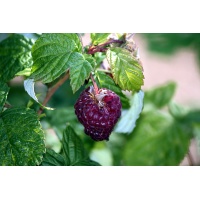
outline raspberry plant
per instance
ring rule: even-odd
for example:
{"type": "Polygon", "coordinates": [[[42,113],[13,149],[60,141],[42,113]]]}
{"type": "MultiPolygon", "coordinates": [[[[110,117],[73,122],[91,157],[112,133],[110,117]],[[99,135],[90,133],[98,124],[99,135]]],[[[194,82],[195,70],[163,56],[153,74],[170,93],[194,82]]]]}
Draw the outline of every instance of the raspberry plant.
{"type": "Polygon", "coordinates": [[[171,100],[175,91],[175,84],[171,83],[151,91],[147,91],[145,97],[141,87],[144,83],[143,67],[139,57],[138,48],[134,41],[133,34],[90,33],[91,43],[83,47],[81,34],[69,33],[49,33],[47,34],[33,34],[28,38],[22,34],[11,34],[5,39],[0,42],[0,165],[72,166],[79,165],[93,166],[100,165],[178,165],[184,157],[188,151],[190,140],[194,132],[199,133],[198,119],[193,111],[185,111],[179,105],[173,104],[171,100]],[[107,160],[105,164],[100,155],[102,150],[107,160]],[[170,111],[164,113],[161,109],[167,105],[170,111]],[[143,97],[145,106],[143,110],[143,97]],[[192,119],[196,123],[191,123],[192,119]],[[181,121],[185,121],[184,125],[181,121]]]}

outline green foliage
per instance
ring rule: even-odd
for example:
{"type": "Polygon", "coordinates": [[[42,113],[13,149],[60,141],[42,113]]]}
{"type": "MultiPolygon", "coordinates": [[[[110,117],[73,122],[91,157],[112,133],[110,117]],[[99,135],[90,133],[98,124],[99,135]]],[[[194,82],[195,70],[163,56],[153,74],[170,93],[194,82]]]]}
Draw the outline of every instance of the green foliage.
{"type": "Polygon", "coordinates": [[[166,84],[151,90],[152,91],[148,91],[145,93],[145,97],[144,101],[146,105],[148,103],[152,103],[158,108],[160,108],[168,104],[172,98],[175,92],[176,86],[177,85],[173,82],[169,82],[171,83],[166,84]]]}
{"type": "Polygon", "coordinates": [[[76,134],[73,129],[69,126],[67,126],[65,132],[63,134],[63,138],[62,142],[64,155],[65,155],[67,164],[69,165],[73,165],[83,159],[83,161],[86,157],[85,150],[84,152],[84,147],[80,139],[76,134]]]}
{"type": "Polygon", "coordinates": [[[71,84],[73,92],[76,92],[84,82],[89,76],[92,69],[92,65],[94,65],[94,59],[87,57],[85,58],[82,53],[82,45],[79,38],[77,34],[43,34],[36,42],[32,49],[33,60],[34,62],[30,79],[32,78],[36,81],[41,81],[44,83],[48,83],[53,81],[70,68],[70,74],[71,84]]]}
{"type": "Polygon", "coordinates": [[[9,90],[9,88],[6,83],[4,83],[0,82],[0,112],[1,114],[5,101],[6,101],[9,90]]]}
{"type": "Polygon", "coordinates": [[[71,82],[70,82],[73,92],[76,92],[84,83],[85,79],[88,79],[92,70],[93,70],[92,65],[91,66],[90,62],[94,63],[95,62],[91,59],[90,58],[86,59],[80,54],[76,53],[74,57],[70,57],[72,58],[69,62],[70,70],[70,74],[71,82]]]}
{"type": "Polygon", "coordinates": [[[174,123],[171,117],[155,111],[147,113],[141,117],[140,122],[133,133],[133,137],[130,138],[125,147],[124,152],[124,159],[125,165],[137,165],[142,166],[147,165],[151,166],[153,165],[157,166],[172,165],[178,165],[184,157],[188,150],[190,142],[191,135],[182,128],[178,123],[174,123]]]}
{"type": "Polygon", "coordinates": [[[44,156],[43,160],[41,164],[41,166],[64,166],[65,163],[64,158],[63,156],[55,152],[54,150],[50,149],[46,149],[46,152],[44,156]]]}
{"type": "Polygon", "coordinates": [[[63,155],[61,155],[49,149],[45,155],[43,161],[41,165],[44,166],[99,166],[99,164],[97,162],[90,160],[84,148],[84,146],[81,140],[77,135],[70,125],[67,125],[67,126],[63,134],[62,145],[63,151],[63,155]]]}
{"type": "Polygon", "coordinates": [[[14,34],[9,37],[1,42],[0,45],[0,77],[1,81],[6,82],[14,78],[15,74],[25,69],[25,68],[29,68],[32,66],[33,60],[32,62],[31,50],[33,43],[33,41],[23,36],[23,35],[14,34]]]}
{"type": "Polygon", "coordinates": [[[90,35],[92,42],[93,45],[97,45],[105,42],[106,40],[107,42],[107,37],[111,34],[109,33],[91,33],[90,35]]]}
{"type": "MultiPolygon", "coordinates": [[[[137,56],[137,49],[133,40],[126,40],[126,34],[117,35],[120,43],[108,44],[109,33],[91,33],[91,44],[87,47],[82,46],[80,34],[71,33],[49,34],[37,35],[35,44],[23,35],[13,34],[0,43],[0,165],[72,166],[89,166],[110,165],[178,165],[187,153],[191,138],[199,139],[200,110],[186,108],[174,102],[173,97],[177,85],[172,82],[157,87],[150,91],[143,92],[141,88],[144,77],[141,63],[137,56]],[[110,89],[120,96],[122,104],[122,114],[110,137],[109,141],[95,142],[84,133],[84,128],[78,121],[74,111],[74,105],[81,92],[91,83],[90,74],[94,74],[98,86],[110,89]],[[60,86],[48,102],[48,106],[55,108],[55,110],[43,110],[43,114],[37,114],[41,105],[31,99],[37,97],[41,103],[56,86],[60,86]],[[69,70],[69,79],[63,85],[59,85],[61,79],[68,74],[69,70]],[[12,80],[15,76],[22,76],[17,83],[12,80]],[[101,63],[107,58],[109,66],[101,63]],[[29,87],[25,86],[25,91],[23,85],[31,80],[29,87]],[[91,46],[93,48],[91,52],[88,51],[91,46]],[[41,80],[44,84],[36,83],[41,80]],[[27,96],[26,89],[31,95],[27,96]]],[[[185,38],[185,45],[192,45],[198,48],[198,43],[194,45],[198,35],[192,35],[196,38],[192,43],[190,34],[177,34],[180,40],[185,38]]]]}
{"type": "Polygon", "coordinates": [[[5,166],[12,165],[39,165],[42,160],[43,154],[45,152],[44,137],[38,117],[34,110],[23,108],[11,108],[4,111],[0,116],[0,153],[1,151],[0,158],[0,165],[7,165],[5,166]]]}
{"type": "Polygon", "coordinates": [[[119,85],[123,90],[134,91],[138,91],[141,87],[143,84],[143,79],[144,77],[142,71],[142,67],[139,63],[137,59],[133,57],[129,51],[125,49],[117,47],[113,48],[110,48],[107,52],[107,58],[111,68],[114,78],[115,83],[119,85]]]}

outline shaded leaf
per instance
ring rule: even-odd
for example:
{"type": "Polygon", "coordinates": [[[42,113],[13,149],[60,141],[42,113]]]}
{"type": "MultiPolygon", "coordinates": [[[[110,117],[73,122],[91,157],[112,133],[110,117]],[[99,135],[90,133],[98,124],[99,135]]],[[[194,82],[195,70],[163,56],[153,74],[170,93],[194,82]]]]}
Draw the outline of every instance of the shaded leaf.
{"type": "Polygon", "coordinates": [[[6,83],[2,83],[0,80],[0,112],[1,114],[4,105],[7,98],[8,92],[9,92],[9,88],[6,83]]]}
{"type": "Polygon", "coordinates": [[[154,105],[159,108],[160,108],[168,104],[172,98],[175,92],[176,88],[176,84],[173,82],[171,82],[164,85],[158,87],[150,91],[145,92],[144,104],[149,103],[153,104],[154,105]]]}
{"type": "Polygon", "coordinates": [[[110,34],[111,33],[91,33],[90,35],[92,42],[93,45],[96,45],[106,42],[108,37],[110,34]]]}
{"type": "Polygon", "coordinates": [[[66,160],[66,164],[69,165],[74,165],[79,162],[83,160],[87,159],[87,158],[82,141],[81,140],[76,134],[75,132],[70,125],[67,125],[67,126],[63,134],[62,144],[63,146],[63,150],[66,160]]]}
{"type": "Polygon", "coordinates": [[[43,154],[45,151],[44,137],[38,117],[34,110],[23,108],[11,108],[4,111],[0,116],[0,165],[6,165],[4,166],[13,165],[22,165],[20,166],[29,165],[39,165],[42,160],[43,154]]]}
{"type": "Polygon", "coordinates": [[[63,156],[55,152],[54,150],[50,149],[46,149],[46,153],[44,155],[42,163],[39,165],[44,166],[64,166],[65,162],[63,156]]]}
{"type": "Polygon", "coordinates": [[[96,162],[89,159],[85,159],[87,160],[82,160],[74,164],[74,166],[102,166],[100,164],[96,162]]]}
{"type": "Polygon", "coordinates": [[[70,166],[98,166],[99,164],[97,162],[90,160],[84,148],[84,146],[81,140],[69,124],[67,126],[63,134],[63,137],[62,142],[64,155],[65,161],[65,165],[70,166]]]}
{"type": "Polygon", "coordinates": [[[131,106],[129,110],[124,110],[122,111],[122,115],[114,131],[114,132],[123,133],[128,133],[130,134],[134,129],[136,125],[136,122],[139,117],[141,112],[142,112],[143,104],[144,93],[141,89],[140,91],[136,93],[132,96],[130,100],[131,106]]]}
{"type": "Polygon", "coordinates": [[[32,54],[34,63],[33,64],[32,73],[30,77],[31,80],[32,78],[36,81],[44,81],[42,82],[47,83],[51,82],[57,78],[66,71],[68,70],[71,65],[72,64],[76,66],[76,62],[75,63],[70,60],[76,61],[75,56],[76,57],[77,57],[80,63],[80,56],[82,56],[76,52],[82,52],[82,47],[81,42],[77,34],[63,33],[58,33],[54,34],[50,33],[48,34],[42,34],[42,36],[37,40],[32,49],[32,54]]]}
{"type": "Polygon", "coordinates": [[[140,65],[139,60],[132,56],[130,52],[127,50],[122,48],[116,47],[115,48],[111,48],[108,50],[106,55],[112,71],[115,83],[119,85],[123,90],[133,91],[137,91],[140,90],[141,86],[143,85],[143,81],[144,77],[142,70],[142,66],[140,65]]]}
{"type": "Polygon", "coordinates": [[[1,42],[0,45],[0,79],[5,82],[9,81],[10,80],[15,77],[15,74],[25,69],[25,68],[29,68],[32,66],[33,60],[32,62],[31,49],[33,44],[33,40],[28,39],[22,35],[16,34],[14,34],[9,37],[1,42]]]}
{"type": "Polygon", "coordinates": [[[181,162],[188,150],[190,142],[191,136],[189,132],[185,129],[178,123],[173,121],[173,120],[169,115],[165,114],[159,112],[154,110],[155,111],[147,113],[141,117],[138,124],[131,137],[128,141],[125,147],[123,156],[125,165],[147,166],[153,166],[151,165],[160,166],[170,166],[177,165],[181,162]]]}
{"type": "Polygon", "coordinates": [[[98,71],[95,73],[97,76],[98,80],[101,87],[102,88],[106,88],[111,90],[117,94],[120,98],[123,108],[129,108],[130,104],[129,103],[129,99],[124,95],[119,87],[119,86],[116,85],[112,78],[108,75],[107,75],[103,72],[98,71]]]}

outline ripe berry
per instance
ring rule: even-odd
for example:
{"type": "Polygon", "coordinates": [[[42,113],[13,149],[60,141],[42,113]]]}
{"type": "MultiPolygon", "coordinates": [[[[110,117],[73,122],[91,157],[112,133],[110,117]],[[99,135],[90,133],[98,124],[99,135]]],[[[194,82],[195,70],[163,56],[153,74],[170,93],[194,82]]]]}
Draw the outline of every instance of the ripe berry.
{"type": "Polygon", "coordinates": [[[109,136],[118,120],[121,115],[121,104],[119,96],[117,95],[112,91],[105,88],[103,88],[99,90],[95,93],[93,86],[90,86],[90,87],[83,91],[74,106],[76,115],[77,115],[78,119],[83,125],[85,129],[85,133],[90,136],[93,140],[99,141],[104,140],[109,140],[109,136]]]}

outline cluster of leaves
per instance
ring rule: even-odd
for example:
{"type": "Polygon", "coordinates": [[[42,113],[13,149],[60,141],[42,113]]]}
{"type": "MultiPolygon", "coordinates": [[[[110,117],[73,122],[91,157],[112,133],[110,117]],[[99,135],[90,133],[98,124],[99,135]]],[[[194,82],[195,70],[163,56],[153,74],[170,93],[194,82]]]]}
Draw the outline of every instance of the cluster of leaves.
{"type": "Polygon", "coordinates": [[[196,137],[199,142],[200,134],[200,111],[187,109],[173,102],[173,97],[176,87],[175,83],[170,83],[158,87],[150,91],[144,92],[140,90],[144,78],[141,65],[137,57],[137,52],[134,48],[130,48],[130,43],[126,41],[125,35],[117,34],[113,44],[108,33],[98,34],[92,33],[91,38],[91,46],[83,48],[79,34],[48,34],[36,35],[38,40],[29,39],[22,35],[16,34],[11,35],[0,43],[0,165],[34,165],[47,166],[104,165],[179,165],[183,158],[187,154],[191,138],[196,137]],[[93,74],[99,87],[105,87],[112,90],[120,96],[123,108],[122,116],[110,137],[109,142],[95,142],[83,133],[83,127],[77,120],[73,106],[81,91],[86,87],[91,84],[88,80],[91,73],[93,74]],[[44,96],[47,90],[56,84],[67,72],[71,77],[53,95],[49,103],[56,110],[44,110],[46,116],[36,114],[40,106],[27,95],[26,90],[33,98],[35,94],[33,86],[23,89],[23,81],[31,80],[32,85],[39,80],[46,85],[41,86],[36,84],[35,89],[44,96]],[[17,76],[20,76],[19,85],[11,80],[17,76]],[[110,67],[105,67],[102,62],[106,57],[110,67]],[[88,54],[88,49],[92,49],[94,54],[88,54]],[[124,91],[130,91],[128,96],[124,91]]]}
{"type": "MultiPolygon", "coordinates": [[[[120,46],[122,42],[126,46],[127,42],[125,36],[118,34],[117,37],[118,42],[113,42],[107,37],[111,34],[91,34],[92,43],[90,47],[95,48],[99,46],[104,49],[101,53],[97,52],[91,55],[88,54],[87,49],[82,46],[81,40],[78,34],[61,34],[45,34],[39,35],[37,40],[29,39],[20,34],[12,34],[0,43],[0,139],[0,165],[99,165],[90,160],[87,151],[91,149],[94,143],[90,141],[91,145],[86,145],[86,152],[78,136],[83,137],[78,129],[77,120],[74,129],[79,132],[77,136],[71,126],[67,125],[67,128],[63,128],[68,121],[62,121],[62,130],[58,128],[55,130],[62,143],[59,154],[50,149],[46,149],[49,145],[45,143],[45,137],[46,129],[41,127],[41,122],[51,127],[54,125],[50,123],[53,116],[57,111],[46,111],[47,117],[41,120],[41,116],[37,114],[38,104],[35,103],[23,101],[23,106],[16,105],[12,98],[12,93],[10,92],[14,86],[8,86],[13,78],[19,76],[25,79],[25,89],[31,97],[37,101],[34,89],[34,83],[40,81],[49,88],[56,84],[62,77],[69,73],[71,89],[73,93],[78,93],[84,88],[82,87],[89,78],[90,74],[93,73],[100,87],[106,87],[111,89],[119,95],[121,99],[123,108],[130,108],[129,99],[122,91],[127,90],[136,95],[143,84],[143,74],[139,59],[133,55],[134,47],[131,51],[120,46]],[[110,68],[106,69],[106,74],[101,64],[104,58],[107,58],[110,68]],[[9,104],[13,100],[12,106],[9,104]]],[[[71,96],[62,98],[70,101],[71,96]]],[[[70,114],[65,110],[66,116],[70,114]]],[[[137,112],[136,118],[138,118],[139,112],[137,112]]],[[[88,138],[81,138],[88,141],[88,138]]],[[[55,123],[55,127],[60,127],[55,123]]],[[[65,119],[65,117],[61,116],[59,117],[65,119]]]]}

